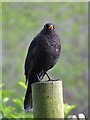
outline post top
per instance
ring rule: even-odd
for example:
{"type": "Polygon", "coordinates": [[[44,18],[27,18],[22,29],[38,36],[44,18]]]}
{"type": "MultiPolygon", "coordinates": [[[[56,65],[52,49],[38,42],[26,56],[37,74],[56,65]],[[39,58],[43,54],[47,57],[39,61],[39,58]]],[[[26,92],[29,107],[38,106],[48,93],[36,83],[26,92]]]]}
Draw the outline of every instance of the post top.
{"type": "Polygon", "coordinates": [[[33,83],[32,86],[34,85],[43,84],[54,84],[57,83],[55,84],[59,83],[60,84],[61,83],[62,85],[62,81],[58,79],[58,80],[45,81],[37,82],[33,83]]]}

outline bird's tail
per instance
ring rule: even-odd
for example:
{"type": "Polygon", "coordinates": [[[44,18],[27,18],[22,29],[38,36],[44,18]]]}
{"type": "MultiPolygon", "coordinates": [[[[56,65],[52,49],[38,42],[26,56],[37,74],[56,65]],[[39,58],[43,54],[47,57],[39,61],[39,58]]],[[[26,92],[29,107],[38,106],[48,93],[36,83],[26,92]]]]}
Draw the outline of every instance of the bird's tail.
{"type": "Polygon", "coordinates": [[[31,84],[35,82],[38,82],[38,78],[36,76],[32,76],[34,77],[31,77],[31,79],[29,79],[27,87],[27,89],[24,101],[24,109],[26,110],[30,110],[32,107],[32,91],[31,84]]]}
{"type": "Polygon", "coordinates": [[[24,101],[24,109],[27,110],[31,109],[32,107],[32,95],[31,84],[32,83],[28,82],[27,89],[24,101]]]}

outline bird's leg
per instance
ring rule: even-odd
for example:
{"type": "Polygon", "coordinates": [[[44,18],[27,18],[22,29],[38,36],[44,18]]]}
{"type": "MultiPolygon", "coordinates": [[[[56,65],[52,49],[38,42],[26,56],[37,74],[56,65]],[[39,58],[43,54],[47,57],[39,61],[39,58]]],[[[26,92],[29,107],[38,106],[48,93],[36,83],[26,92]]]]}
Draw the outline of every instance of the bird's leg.
{"type": "Polygon", "coordinates": [[[46,71],[45,73],[47,76],[49,80],[47,81],[51,81],[52,80],[48,74],[47,73],[46,71]]]}
{"type": "Polygon", "coordinates": [[[42,81],[37,73],[37,77],[40,83],[42,81]]]}
{"type": "MultiPolygon", "coordinates": [[[[46,71],[45,73],[47,76],[49,80],[47,81],[57,81],[52,79],[51,79],[49,75],[48,75],[46,71]]],[[[59,80],[58,78],[57,80],[59,80]]]]}

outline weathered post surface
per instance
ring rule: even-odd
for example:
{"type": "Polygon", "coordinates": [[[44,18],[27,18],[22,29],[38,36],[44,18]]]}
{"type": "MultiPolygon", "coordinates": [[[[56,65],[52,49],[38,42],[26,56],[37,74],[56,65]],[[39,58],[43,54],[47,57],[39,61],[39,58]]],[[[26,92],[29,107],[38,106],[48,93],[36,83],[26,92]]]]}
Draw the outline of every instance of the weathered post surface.
{"type": "Polygon", "coordinates": [[[63,101],[62,86],[62,81],[49,81],[45,82],[39,82],[32,84],[32,94],[33,104],[33,108],[34,118],[64,118],[64,108],[63,101]]]}

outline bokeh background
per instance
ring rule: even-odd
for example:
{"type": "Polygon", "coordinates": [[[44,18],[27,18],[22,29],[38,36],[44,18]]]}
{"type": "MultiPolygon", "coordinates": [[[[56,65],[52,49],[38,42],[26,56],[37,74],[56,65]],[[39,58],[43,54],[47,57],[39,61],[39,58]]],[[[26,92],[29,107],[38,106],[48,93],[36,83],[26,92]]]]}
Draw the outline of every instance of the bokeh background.
{"type": "MultiPolygon", "coordinates": [[[[43,3],[39,2],[35,3],[31,2],[15,2],[11,3],[7,2],[2,4],[3,10],[2,8],[3,28],[2,53],[3,53],[2,62],[3,67],[2,70],[2,87],[3,87],[2,91],[2,95],[4,103],[2,105],[4,112],[3,114],[10,115],[9,117],[12,117],[23,110],[23,99],[25,94],[25,90],[26,88],[24,85],[25,80],[24,71],[24,64],[25,58],[27,51],[29,45],[34,36],[42,29],[44,24],[48,22],[51,22],[57,25],[57,32],[59,35],[61,40],[62,48],[62,52],[59,60],[55,67],[51,70],[49,72],[50,76],[54,79],[60,78],[63,82],[63,89],[64,103],[66,103],[76,105],[76,107],[72,112],[72,114],[77,114],[81,112],[82,112],[87,115],[88,115],[88,81],[88,24],[88,11],[88,3],[75,3],[71,2],[71,3],[67,2],[49,3],[50,2],[43,3]],[[14,112],[11,115],[10,112],[14,112]]],[[[29,113],[22,113],[22,117],[29,113]]]]}

